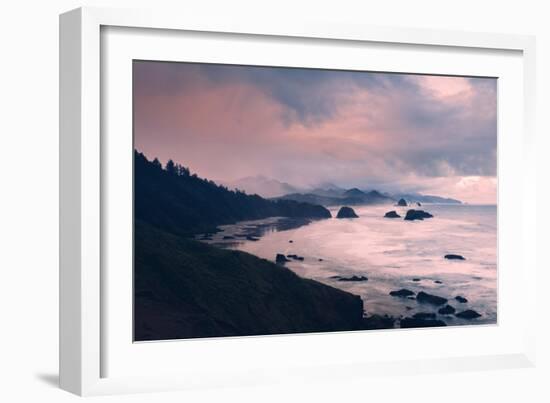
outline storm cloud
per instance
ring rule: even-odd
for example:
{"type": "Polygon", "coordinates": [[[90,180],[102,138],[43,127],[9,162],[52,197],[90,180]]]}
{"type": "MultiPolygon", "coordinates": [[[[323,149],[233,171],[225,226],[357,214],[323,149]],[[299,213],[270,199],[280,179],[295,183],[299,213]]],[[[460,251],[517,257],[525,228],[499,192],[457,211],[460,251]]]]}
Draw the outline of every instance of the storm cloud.
{"type": "Polygon", "coordinates": [[[474,202],[496,202],[497,80],[488,78],[454,77],[308,69],[135,61],[134,66],[135,147],[150,157],[157,157],[163,161],[174,159],[202,176],[217,180],[232,181],[248,176],[261,175],[300,186],[310,186],[329,182],[344,186],[436,193],[474,202]]]}

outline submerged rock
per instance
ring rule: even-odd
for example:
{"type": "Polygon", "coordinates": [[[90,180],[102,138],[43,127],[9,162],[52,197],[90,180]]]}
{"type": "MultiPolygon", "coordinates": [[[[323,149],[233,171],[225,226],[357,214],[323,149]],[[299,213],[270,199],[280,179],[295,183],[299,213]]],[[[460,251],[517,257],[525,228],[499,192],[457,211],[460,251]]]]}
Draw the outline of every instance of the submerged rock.
{"type": "Polygon", "coordinates": [[[421,319],[408,317],[400,320],[400,328],[412,328],[433,327],[437,327],[446,326],[445,322],[441,320],[431,319],[421,319]]]}
{"type": "Polygon", "coordinates": [[[341,277],[337,280],[340,281],[354,282],[364,281],[368,281],[368,278],[364,276],[358,276],[354,275],[351,277],[341,277]]]}
{"type": "Polygon", "coordinates": [[[448,254],[444,256],[445,259],[452,260],[465,260],[465,258],[463,256],[455,254],[448,254]]]}
{"type": "Polygon", "coordinates": [[[456,316],[463,319],[474,319],[482,316],[480,314],[474,310],[466,310],[461,312],[460,312],[455,315],[456,316]]]}
{"type": "Polygon", "coordinates": [[[420,202],[416,202],[416,204],[418,207],[422,206],[420,202]]]}
{"type": "Polygon", "coordinates": [[[424,303],[428,303],[434,305],[441,305],[446,304],[448,300],[445,298],[438,296],[429,294],[422,291],[418,293],[416,298],[418,302],[424,303]]]}
{"type": "Polygon", "coordinates": [[[415,294],[414,292],[407,289],[399,289],[401,290],[394,291],[390,291],[389,295],[397,297],[406,297],[411,296],[415,294]]]}
{"type": "Polygon", "coordinates": [[[397,203],[397,206],[407,206],[407,203],[405,199],[401,198],[397,203]]]}
{"type": "Polygon", "coordinates": [[[467,303],[468,301],[465,297],[461,296],[456,296],[455,299],[457,301],[460,303],[467,303]]]}
{"type": "Polygon", "coordinates": [[[276,263],[283,263],[283,264],[291,261],[284,256],[286,255],[280,254],[276,254],[276,260],[275,258],[276,263]]]}
{"type": "Polygon", "coordinates": [[[385,213],[384,217],[387,218],[400,218],[401,216],[395,211],[390,211],[386,213],[385,213]]]}
{"type": "Polygon", "coordinates": [[[350,207],[344,206],[345,207],[341,207],[337,214],[336,218],[358,218],[358,217],[354,210],[350,207]]]}
{"type": "Polygon", "coordinates": [[[442,284],[443,282],[439,280],[434,280],[434,283],[438,284],[442,284]]]}
{"type": "Polygon", "coordinates": [[[456,311],[457,310],[453,307],[449,305],[447,305],[444,307],[439,309],[438,312],[439,314],[446,315],[450,315],[455,313],[456,311]]]}
{"type": "Polygon", "coordinates": [[[434,216],[433,215],[429,213],[422,210],[417,210],[412,209],[408,210],[404,219],[407,220],[422,220],[426,218],[431,218],[434,216]]]}
{"type": "Polygon", "coordinates": [[[413,278],[412,281],[414,282],[418,282],[422,280],[419,278],[413,278]]]}

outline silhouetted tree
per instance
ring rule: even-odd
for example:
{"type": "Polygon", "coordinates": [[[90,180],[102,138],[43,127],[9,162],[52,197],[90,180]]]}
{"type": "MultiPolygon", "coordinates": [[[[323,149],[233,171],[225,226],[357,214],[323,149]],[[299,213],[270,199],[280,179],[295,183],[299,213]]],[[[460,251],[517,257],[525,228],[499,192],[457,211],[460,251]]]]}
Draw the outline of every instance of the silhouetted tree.
{"type": "Polygon", "coordinates": [[[152,161],[152,163],[156,168],[162,168],[162,166],[160,162],[157,158],[153,158],[155,159],[152,161]]]}
{"type": "Polygon", "coordinates": [[[165,168],[168,173],[173,175],[177,175],[177,172],[176,167],[174,162],[170,158],[166,164],[166,166],[165,168]]]}

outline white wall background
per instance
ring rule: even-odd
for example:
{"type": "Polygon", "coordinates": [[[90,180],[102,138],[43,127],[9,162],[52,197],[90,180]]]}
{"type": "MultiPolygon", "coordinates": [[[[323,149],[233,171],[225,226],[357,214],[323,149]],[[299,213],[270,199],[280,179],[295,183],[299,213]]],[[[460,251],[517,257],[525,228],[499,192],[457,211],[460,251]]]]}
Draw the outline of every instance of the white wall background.
{"type": "MultiPolygon", "coordinates": [[[[0,378],[0,400],[5,402],[32,401],[58,402],[75,401],[75,397],[56,388],[57,377],[58,227],[58,14],[81,5],[94,5],[116,7],[180,7],[181,12],[230,16],[245,13],[250,18],[268,14],[274,19],[300,19],[313,17],[328,20],[381,25],[460,29],[478,31],[532,34],[537,36],[538,104],[539,221],[538,241],[540,259],[548,244],[545,238],[550,221],[545,215],[544,202],[548,200],[550,127],[547,116],[550,105],[550,14],[545,1],[462,0],[458,1],[424,0],[295,1],[289,0],[263,1],[231,0],[174,1],[116,0],[108,1],[36,0],[12,1],[2,3],[0,29],[1,52],[0,73],[0,378]]],[[[550,328],[548,324],[548,299],[543,296],[550,276],[544,271],[539,280],[539,365],[534,369],[391,378],[380,377],[347,383],[313,384],[283,388],[270,387],[93,398],[100,401],[148,402],[171,401],[215,402],[346,401],[442,401],[449,402],[490,401],[520,401],[527,402],[550,401],[547,385],[550,375],[550,328]]]]}

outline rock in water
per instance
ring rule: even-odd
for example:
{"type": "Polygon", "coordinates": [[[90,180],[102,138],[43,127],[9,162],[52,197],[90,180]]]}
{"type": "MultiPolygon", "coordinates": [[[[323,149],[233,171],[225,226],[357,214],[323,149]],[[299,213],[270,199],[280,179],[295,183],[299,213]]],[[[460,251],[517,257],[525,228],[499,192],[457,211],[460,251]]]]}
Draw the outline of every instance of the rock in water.
{"type": "Polygon", "coordinates": [[[460,303],[466,303],[469,301],[464,297],[460,296],[456,296],[455,299],[457,301],[460,303]]]}
{"type": "Polygon", "coordinates": [[[386,213],[385,213],[384,217],[387,218],[400,218],[401,216],[396,213],[398,212],[394,211],[390,211],[386,213]]]}
{"type": "Polygon", "coordinates": [[[275,259],[276,263],[281,263],[283,264],[287,262],[289,262],[291,261],[284,256],[286,255],[281,254],[277,254],[275,259]]]}
{"type": "Polygon", "coordinates": [[[400,206],[407,206],[407,203],[405,199],[401,198],[398,202],[397,205],[400,206]]]}
{"type": "Polygon", "coordinates": [[[465,258],[463,256],[455,254],[448,254],[444,256],[445,259],[452,260],[465,260],[465,258]]]}
{"type": "Polygon", "coordinates": [[[407,289],[401,289],[397,291],[390,291],[389,295],[397,297],[406,297],[414,295],[414,292],[407,289]]]}
{"type": "Polygon", "coordinates": [[[410,209],[412,210],[408,210],[404,219],[407,220],[422,220],[426,218],[431,218],[434,216],[433,215],[429,213],[422,210],[418,210],[410,209]]]}
{"type": "Polygon", "coordinates": [[[446,326],[446,323],[444,321],[432,319],[422,319],[406,317],[400,321],[400,328],[414,328],[431,327],[435,327],[446,326]]]}
{"type": "Polygon", "coordinates": [[[345,207],[341,207],[337,214],[337,217],[335,218],[358,218],[358,217],[355,212],[351,207],[343,206],[345,207]]]}
{"type": "Polygon", "coordinates": [[[413,316],[414,319],[423,319],[421,320],[430,319],[435,319],[436,317],[435,313],[418,312],[420,313],[415,313],[413,316]]]}
{"type": "Polygon", "coordinates": [[[447,305],[444,307],[439,309],[438,312],[439,314],[446,315],[450,315],[455,313],[456,312],[455,308],[449,305],[447,305]]]}
{"type": "Polygon", "coordinates": [[[434,305],[441,305],[446,304],[448,300],[447,299],[442,297],[429,294],[422,291],[420,292],[419,292],[416,298],[418,302],[424,303],[428,303],[434,305]]]}
{"type": "Polygon", "coordinates": [[[474,310],[466,310],[456,314],[456,318],[457,317],[464,319],[474,319],[482,316],[474,310]]]}
{"type": "Polygon", "coordinates": [[[355,281],[368,281],[368,278],[364,276],[357,276],[353,275],[352,277],[340,277],[339,276],[338,281],[346,281],[350,282],[355,281]]]}

